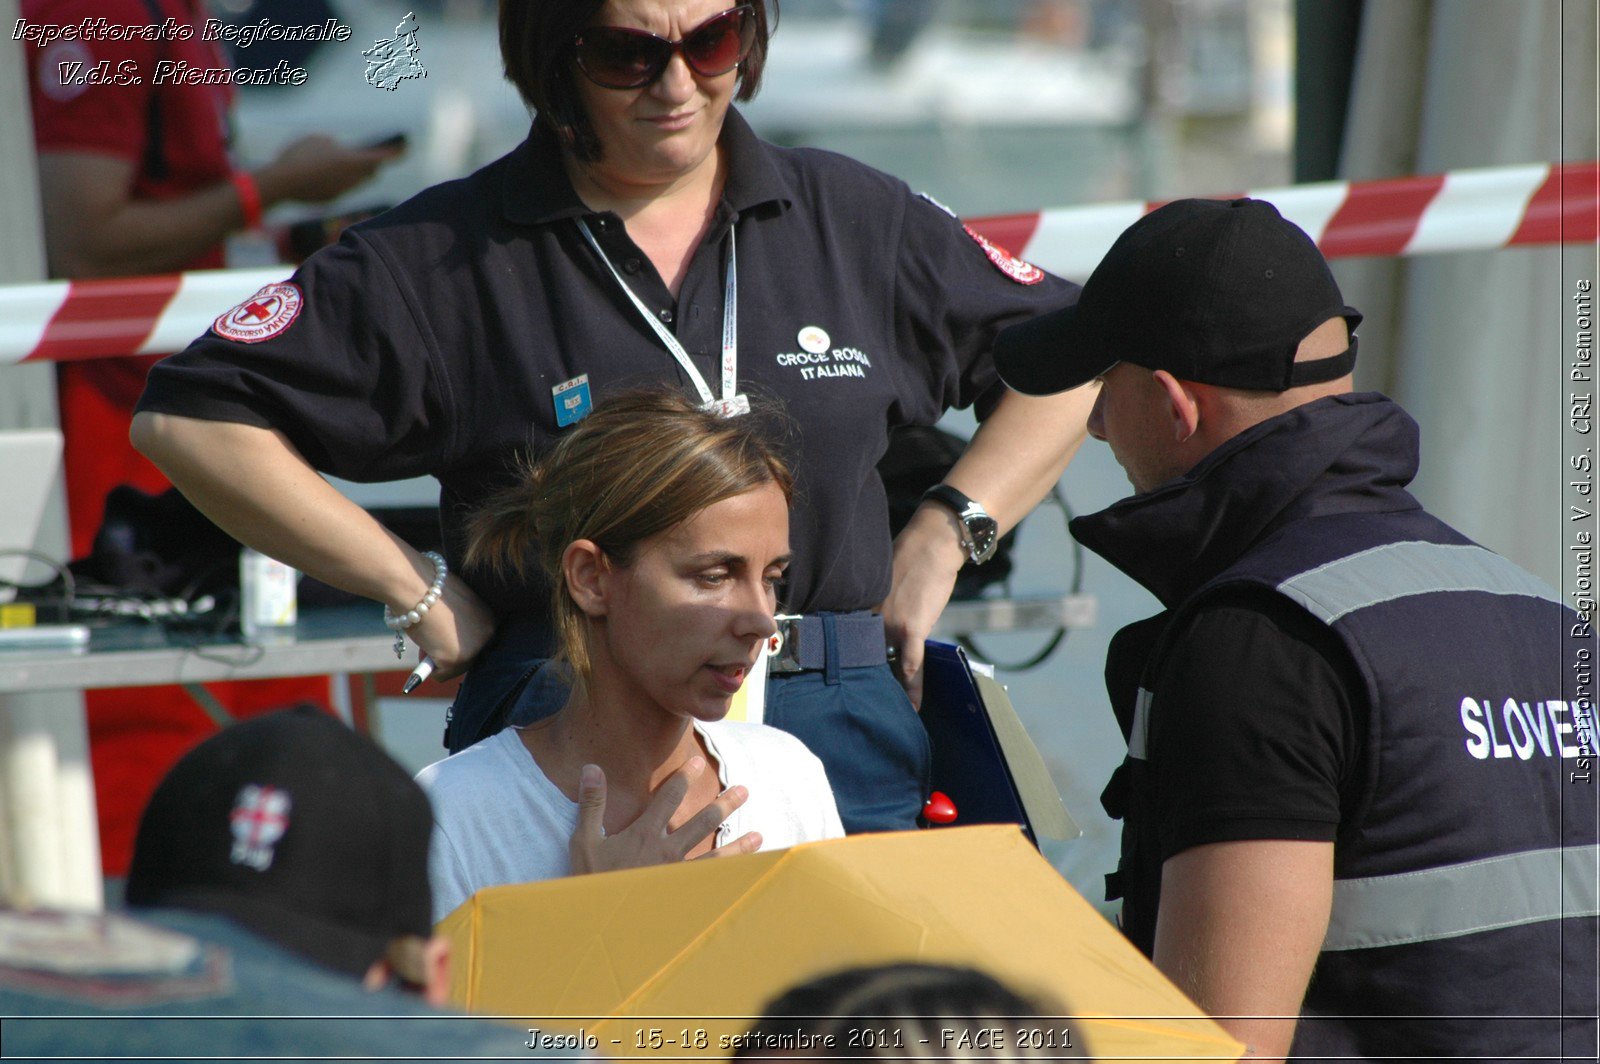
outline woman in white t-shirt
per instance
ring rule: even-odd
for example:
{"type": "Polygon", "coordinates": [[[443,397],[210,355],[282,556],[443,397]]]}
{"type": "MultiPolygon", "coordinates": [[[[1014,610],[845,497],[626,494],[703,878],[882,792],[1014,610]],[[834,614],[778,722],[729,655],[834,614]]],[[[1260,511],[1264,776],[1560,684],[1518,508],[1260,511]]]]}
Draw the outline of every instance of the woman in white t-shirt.
{"type": "Polygon", "coordinates": [[[758,416],[720,417],[674,392],[652,390],[619,395],[601,404],[514,485],[490,500],[471,523],[467,564],[517,570],[532,551],[551,583],[555,621],[573,690],[561,712],[523,728],[511,728],[425,769],[417,776],[435,806],[430,868],[436,921],[483,887],[709,856],[745,854],[844,834],[821,762],[796,739],[774,728],[723,719],[774,626],[777,587],[787,563],[791,477],[758,416]]]}

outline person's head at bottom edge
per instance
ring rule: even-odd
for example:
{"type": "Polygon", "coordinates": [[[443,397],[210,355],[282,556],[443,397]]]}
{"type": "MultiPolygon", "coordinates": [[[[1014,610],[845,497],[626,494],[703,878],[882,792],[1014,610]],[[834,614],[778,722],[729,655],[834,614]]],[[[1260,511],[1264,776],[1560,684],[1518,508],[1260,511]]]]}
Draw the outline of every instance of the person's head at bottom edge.
{"type": "Polygon", "coordinates": [[[981,971],[969,967],[920,963],[898,963],[847,969],[800,983],[771,1001],[760,1020],[736,1042],[735,1060],[786,1057],[850,1058],[871,1057],[966,1059],[1089,1059],[1079,1033],[1053,1001],[1022,992],[981,971]]]}

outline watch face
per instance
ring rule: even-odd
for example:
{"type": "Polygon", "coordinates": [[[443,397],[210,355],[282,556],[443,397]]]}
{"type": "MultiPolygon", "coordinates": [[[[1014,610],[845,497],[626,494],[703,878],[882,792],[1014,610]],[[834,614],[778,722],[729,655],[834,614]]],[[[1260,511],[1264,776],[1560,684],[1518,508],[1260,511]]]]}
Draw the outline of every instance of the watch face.
{"type": "Polygon", "coordinates": [[[967,518],[966,524],[972,537],[971,557],[973,561],[980,564],[989,560],[995,552],[999,538],[997,522],[991,517],[986,515],[967,518]]]}

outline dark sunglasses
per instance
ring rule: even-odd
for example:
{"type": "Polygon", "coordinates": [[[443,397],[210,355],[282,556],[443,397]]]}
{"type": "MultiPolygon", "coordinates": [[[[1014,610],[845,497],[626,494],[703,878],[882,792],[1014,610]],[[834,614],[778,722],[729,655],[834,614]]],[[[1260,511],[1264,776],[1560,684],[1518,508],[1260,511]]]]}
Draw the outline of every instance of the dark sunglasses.
{"type": "Polygon", "coordinates": [[[681,53],[691,70],[703,77],[716,77],[734,69],[746,58],[754,44],[757,28],[753,6],[743,4],[713,16],[674,42],[644,30],[609,26],[588,28],[574,38],[577,65],[590,80],[604,88],[623,90],[645,87],[660,77],[675,53],[681,53]]]}

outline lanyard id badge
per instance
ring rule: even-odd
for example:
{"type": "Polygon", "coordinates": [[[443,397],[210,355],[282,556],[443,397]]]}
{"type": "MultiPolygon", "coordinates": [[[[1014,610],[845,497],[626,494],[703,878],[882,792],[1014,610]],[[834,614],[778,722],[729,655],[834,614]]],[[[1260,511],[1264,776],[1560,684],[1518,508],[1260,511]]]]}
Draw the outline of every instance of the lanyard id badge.
{"type": "Polygon", "coordinates": [[[586,417],[594,407],[587,374],[582,374],[577,377],[555,386],[552,390],[558,428],[563,428],[576,423],[586,417]]]}
{"type": "Polygon", "coordinates": [[[714,396],[705,380],[676,336],[663,325],[629,286],[608,257],[584,219],[578,219],[577,223],[583,235],[635,308],[683,370],[697,390],[703,407],[727,417],[749,414],[750,408],[749,397],[737,391],[737,282],[735,236],[730,228],[725,263],[725,293],[722,337],[721,398],[714,396]]]}

